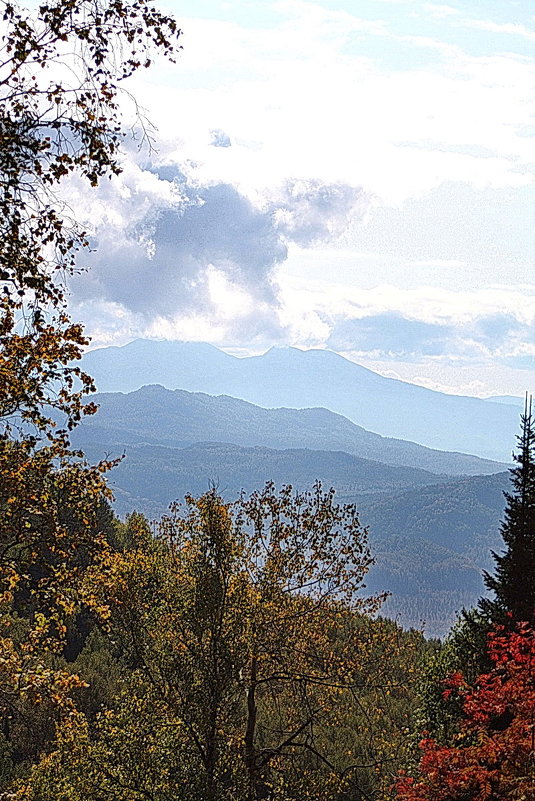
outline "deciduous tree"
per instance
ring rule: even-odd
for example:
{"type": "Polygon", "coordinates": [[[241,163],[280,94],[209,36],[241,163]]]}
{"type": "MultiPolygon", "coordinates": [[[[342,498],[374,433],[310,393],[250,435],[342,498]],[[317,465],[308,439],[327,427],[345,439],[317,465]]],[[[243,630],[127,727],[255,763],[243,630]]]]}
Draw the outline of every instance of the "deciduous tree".
{"type": "Polygon", "coordinates": [[[421,744],[422,755],[417,776],[403,776],[398,783],[398,796],[401,801],[477,801],[524,801],[535,797],[535,685],[534,681],[535,661],[535,634],[527,625],[520,624],[514,632],[499,627],[489,635],[489,654],[493,667],[489,673],[480,675],[472,685],[467,684],[460,672],[452,675],[444,692],[449,701],[462,704],[463,716],[460,732],[453,744],[439,746],[433,738],[425,738],[421,744]]]}
{"type": "Polygon", "coordinates": [[[71,218],[60,194],[63,178],[76,173],[94,187],[103,176],[119,172],[118,151],[122,138],[119,94],[122,81],[150,62],[150,52],[159,51],[171,57],[176,50],[179,31],[174,21],[143,0],[53,0],[26,11],[15,2],[1,0],[0,5],[0,525],[0,710],[5,732],[16,724],[28,703],[50,703],[57,709],[70,709],[69,695],[76,681],[68,672],[55,670],[51,653],[62,649],[66,621],[84,600],[80,580],[81,556],[87,561],[103,544],[96,525],[98,508],[107,492],[103,478],[107,463],[91,467],[69,449],[68,433],[84,413],[94,412],[94,404],[83,404],[84,396],[93,389],[91,379],[75,365],[86,342],[81,325],[71,321],[66,310],[66,278],[76,270],[77,252],[88,244],[84,233],[71,218]]]}
{"type": "Polygon", "coordinates": [[[118,151],[123,137],[119,99],[122,82],[151,61],[151,52],[157,50],[172,58],[179,32],[176,22],[143,0],[57,0],[40,4],[31,12],[12,2],[1,0],[2,34],[0,49],[0,292],[0,418],[4,423],[16,415],[50,434],[48,408],[55,407],[65,415],[67,429],[79,419],[81,396],[92,388],[91,379],[73,365],[86,341],[81,326],[71,322],[65,310],[65,278],[75,270],[78,250],[87,246],[86,236],[70,215],[60,196],[62,180],[75,172],[95,186],[102,177],[119,172],[118,151]]]}
{"type": "Polygon", "coordinates": [[[372,560],[353,505],[336,505],[332,492],[324,492],[318,483],[309,493],[294,493],[288,486],[278,493],[272,485],[233,506],[223,503],[214,491],[187,502],[186,509],[176,506],[153,535],[141,516],[129,520],[130,546],[121,551],[109,552],[88,576],[92,592],[110,603],[110,636],[128,665],[127,702],[102,717],[93,744],[98,751],[104,739],[115,759],[107,763],[106,785],[111,798],[112,773],[118,777],[115,793],[128,786],[133,798],[159,796],[155,789],[156,765],[172,764],[162,798],[275,799],[339,797],[341,792],[357,799],[390,784],[408,723],[407,694],[420,637],[405,637],[402,655],[395,625],[369,619],[380,599],[362,597],[362,581],[372,560]],[[146,753],[128,729],[167,732],[146,753]],[[141,780],[135,764],[145,764],[141,780]]]}

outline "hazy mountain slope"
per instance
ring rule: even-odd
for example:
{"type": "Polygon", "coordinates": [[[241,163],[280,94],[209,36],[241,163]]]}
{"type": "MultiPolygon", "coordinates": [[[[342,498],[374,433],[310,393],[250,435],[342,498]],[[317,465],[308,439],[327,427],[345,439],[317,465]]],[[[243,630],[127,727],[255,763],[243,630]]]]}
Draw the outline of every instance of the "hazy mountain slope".
{"type": "Polygon", "coordinates": [[[386,495],[361,498],[359,505],[362,519],[377,535],[390,540],[394,537],[422,538],[438,546],[448,548],[472,560],[481,568],[489,568],[492,564],[490,549],[500,547],[499,523],[505,504],[503,491],[510,489],[509,472],[488,476],[476,476],[433,486],[423,487],[415,491],[409,490],[386,495]]]}
{"type": "Polygon", "coordinates": [[[501,396],[491,396],[485,399],[486,402],[506,404],[515,406],[523,409],[525,404],[525,399],[521,397],[517,396],[507,395],[501,396]]]}
{"type": "MultiPolygon", "coordinates": [[[[322,479],[325,486],[336,486],[338,501],[357,501],[361,522],[369,527],[370,543],[377,561],[366,582],[371,591],[389,590],[393,594],[383,610],[407,626],[419,626],[425,620],[428,635],[443,635],[462,606],[472,606],[484,591],[480,571],[491,566],[490,550],[501,546],[499,523],[504,504],[502,490],[508,486],[508,474],[470,477],[462,480],[430,485],[437,477],[423,471],[385,466],[342,453],[300,450],[277,451],[261,447],[248,448],[218,443],[196,444],[183,449],[139,444],[126,445],[126,458],[110,475],[110,483],[116,495],[116,509],[121,515],[136,509],[153,518],[160,517],[172,499],[182,499],[185,493],[202,494],[213,481],[226,499],[233,500],[243,488],[248,493],[271,478],[279,485],[288,482],[301,489],[311,485],[316,478],[322,479]],[[412,483],[412,489],[398,490],[404,484],[412,483]],[[382,489],[381,495],[368,493],[382,489]]],[[[90,459],[101,458],[109,449],[109,442],[92,441],[85,446],[90,459]]]]}
{"type": "MultiPolygon", "coordinates": [[[[393,491],[409,487],[422,487],[438,480],[436,475],[418,469],[385,465],[340,452],[311,451],[302,449],[274,450],[261,447],[248,448],[220,443],[198,443],[182,449],[151,445],[130,444],[125,447],[126,456],[110,475],[110,485],[118,491],[118,510],[120,514],[132,510],[132,504],[150,510],[151,514],[162,514],[172,500],[183,499],[188,492],[199,496],[214,483],[226,499],[234,500],[242,490],[249,493],[263,486],[270,479],[279,486],[288,483],[299,489],[309,488],[318,478],[328,487],[335,486],[340,496],[352,498],[369,493],[393,491]],[[122,500],[127,496],[129,500],[126,507],[122,500]]],[[[109,443],[85,443],[86,454],[91,459],[100,459],[109,448],[109,443]]]]}
{"type": "Polygon", "coordinates": [[[364,428],[384,435],[413,441],[434,448],[472,453],[488,458],[509,461],[518,427],[518,411],[514,406],[473,398],[449,395],[381,376],[330,351],[318,350],[301,351],[293,348],[272,349],[262,356],[237,359],[207,344],[138,340],[123,347],[95,350],[85,355],[83,366],[93,376],[100,391],[130,391],[154,381],[167,387],[218,394],[227,394],[266,407],[285,407],[296,408],[324,407],[343,415],[364,428]]]}
{"type": "Polygon", "coordinates": [[[357,426],[341,416],[323,409],[266,409],[226,396],[215,397],[200,393],[191,393],[179,390],[171,391],[158,386],[149,386],[128,394],[112,393],[97,395],[96,400],[100,407],[98,414],[88,419],[74,434],[74,443],[83,444],[95,440],[113,445],[141,442],[178,447],[200,441],[225,442],[245,446],[261,445],[272,448],[305,448],[342,451],[391,465],[413,467],[444,475],[478,474],[498,472],[505,465],[462,454],[434,451],[412,443],[382,437],[357,426]]]}
{"type": "Polygon", "coordinates": [[[383,610],[405,625],[420,626],[423,621],[428,635],[445,635],[459,610],[473,606],[485,591],[482,576],[483,569],[493,569],[491,550],[499,550],[504,546],[499,533],[505,502],[502,492],[510,488],[508,472],[490,476],[477,476],[458,481],[380,496],[360,496],[358,504],[361,521],[369,526],[371,543],[376,562],[370,573],[368,584],[371,590],[390,589],[392,595],[383,610]]]}
{"type": "Polygon", "coordinates": [[[382,613],[397,620],[404,627],[422,628],[428,636],[445,636],[462,608],[471,608],[485,592],[481,570],[474,562],[446,548],[418,538],[396,537],[389,539],[378,538],[371,528],[370,533],[370,544],[376,561],[367,578],[367,587],[371,592],[390,591],[391,595],[382,608],[382,613]]]}

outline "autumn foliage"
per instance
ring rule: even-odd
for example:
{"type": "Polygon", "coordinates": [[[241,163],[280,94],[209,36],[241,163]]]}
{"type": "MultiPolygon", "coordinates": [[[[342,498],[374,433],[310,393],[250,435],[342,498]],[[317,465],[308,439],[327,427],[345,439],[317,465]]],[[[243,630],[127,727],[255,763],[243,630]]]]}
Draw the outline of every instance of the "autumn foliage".
{"type": "Polygon", "coordinates": [[[366,539],[351,504],[335,504],[332,492],[324,492],[319,484],[307,493],[296,493],[289,486],[278,491],[271,485],[230,505],[212,492],[173,507],[171,514],[153,527],[138,513],[117,525],[116,538],[85,571],[84,592],[108,610],[108,618],[101,617],[72,666],[87,686],[72,688],[73,708],[60,722],[27,776],[11,785],[16,801],[143,801],[199,801],[217,801],[389,799],[391,783],[406,753],[413,692],[414,667],[425,641],[417,632],[402,632],[393,622],[371,619],[379,599],[363,597],[358,591],[370,562],[366,539]]]}
{"type": "Polygon", "coordinates": [[[70,175],[86,180],[89,186],[120,171],[118,149],[123,137],[119,103],[120,81],[150,63],[150,54],[158,51],[171,58],[177,50],[177,23],[142,0],[51,0],[26,9],[15,2],[0,0],[0,619],[0,789],[6,786],[12,768],[35,760],[54,734],[54,724],[73,711],[72,692],[84,683],[60,662],[68,628],[82,609],[99,615],[94,600],[83,591],[83,570],[105,546],[99,516],[109,494],[103,476],[110,463],[91,466],[69,446],[69,432],[86,415],[97,410],[85,397],[95,387],[77,364],[87,340],[82,325],[71,320],[67,311],[67,278],[78,270],[77,256],[88,244],[84,231],[74,222],[62,196],[62,182],[70,175]]]}
{"type": "MultiPolygon", "coordinates": [[[[61,202],[61,184],[67,176],[78,176],[91,187],[120,172],[121,82],[150,63],[155,52],[173,59],[179,48],[177,23],[144,0],[50,0],[29,11],[0,0],[0,285],[0,801],[292,801],[388,801],[394,792],[392,783],[409,752],[417,663],[427,645],[418,632],[402,632],[393,622],[375,619],[382,597],[366,596],[364,581],[373,559],[354,504],[336,504],[334,490],[324,491],[318,481],[308,493],[270,484],[230,505],[213,490],[176,506],[154,527],[136,513],[122,524],[111,513],[105,477],[110,461],[91,466],[69,444],[69,432],[96,407],[86,401],[94,386],[77,364],[87,342],[82,327],[67,314],[67,277],[77,271],[77,256],[89,241],[61,202]]],[[[446,747],[426,737],[418,775],[399,777],[396,790],[401,801],[526,801],[535,798],[535,633],[525,625],[513,630],[495,629],[488,640],[493,669],[469,686],[460,673],[452,677],[443,695],[465,715],[457,739],[446,747]]],[[[524,599],[521,575],[533,545],[512,526],[527,519],[521,493],[503,531],[511,553],[498,559],[500,581],[524,599]]],[[[519,492],[535,487],[533,462],[515,473],[519,492]]],[[[513,608],[499,581],[490,584],[507,610],[513,608]]],[[[530,455],[535,440],[531,430],[524,444],[530,455]]]]}
{"type": "Polygon", "coordinates": [[[461,702],[464,715],[456,742],[449,746],[442,746],[429,737],[420,743],[422,753],[417,776],[402,775],[397,785],[398,797],[403,801],[523,801],[535,798],[535,632],[525,624],[519,624],[513,632],[498,626],[489,636],[488,647],[493,666],[491,672],[479,676],[472,686],[468,686],[460,673],[452,674],[443,695],[452,702],[461,702]]]}

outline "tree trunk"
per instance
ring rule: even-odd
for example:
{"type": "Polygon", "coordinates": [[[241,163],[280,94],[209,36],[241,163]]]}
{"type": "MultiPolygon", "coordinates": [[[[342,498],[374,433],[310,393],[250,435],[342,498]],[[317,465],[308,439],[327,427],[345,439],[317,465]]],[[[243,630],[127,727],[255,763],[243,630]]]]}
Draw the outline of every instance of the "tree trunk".
{"type": "Polygon", "coordinates": [[[248,779],[247,801],[255,801],[256,797],[257,765],[256,762],[256,755],[254,743],[255,739],[257,710],[256,703],[257,667],[257,657],[253,656],[251,660],[249,683],[247,694],[247,721],[244,742],[244,756],[248,779]]]}

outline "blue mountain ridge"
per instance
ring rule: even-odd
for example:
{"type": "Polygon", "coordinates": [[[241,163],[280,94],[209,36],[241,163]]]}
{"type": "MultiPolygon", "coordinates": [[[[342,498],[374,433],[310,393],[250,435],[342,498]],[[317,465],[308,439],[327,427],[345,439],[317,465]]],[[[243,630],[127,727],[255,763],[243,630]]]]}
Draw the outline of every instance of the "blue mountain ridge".
{"type": "Polygon", "coordinates": [[[451,453],[434,450],[406,441],[383,437],[368,431],[340,415],[321,408],[295,409],[284,408],[268,409],[235,398],[181,390],[168,390],[158,385],[150,385],[129,393],[102,393],[94,398],[100,408],[97,416],[88,418],[74,433],[74,441],[115,443],[121,446],[125,444],[149,444],[179,447],[204,441],[229,443],[242,446],[263,446],[276,449],[305,448],[328,451],[341,451],[383,464],[423,470],[444,476],[491,474],[505,469],[507,465],[460,453],[451,453]]]}
{"type": "Polygon", "coordinates": [[[267,408],[276,407],[299,408],[321,407],[342,415],[363,428],[383,436],[407,440],[432,448],[478,455],[488,459],[509,462],[519,424],[519,410],[514,405],[464,396],[450,395],[380,375],[329,350],[301,350],[294,348],[271,348],[264,355],[239,358],[228,354],[207,343],[137,340],[124,346],[99,349],[86,353],[81,366],[94,378],[99,392],[130,392],[148,384],[160,384],[166,388],[231,396],[267,408]]]}

